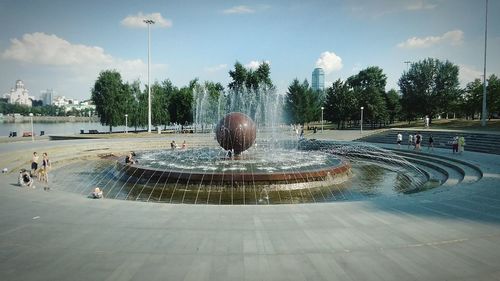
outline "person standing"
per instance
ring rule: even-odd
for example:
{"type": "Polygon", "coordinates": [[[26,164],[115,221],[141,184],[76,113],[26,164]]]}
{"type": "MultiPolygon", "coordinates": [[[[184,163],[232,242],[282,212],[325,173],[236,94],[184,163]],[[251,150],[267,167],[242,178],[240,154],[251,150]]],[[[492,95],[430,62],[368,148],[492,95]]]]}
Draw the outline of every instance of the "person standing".
{"type": "Polygon", "coordinates": [[[33,154],[31,162],[31,177],[34,177],[34,175],[37,175],[38,165],[39,160],[39,156],[38,156],[37,152],[33,152],[33,154]]]}
{"type": "MultiPolygon", "coordinates": [[[[46,183],[48,183],[48,173],[51,166],[50,159],[49,161],[48,155],[45,151],[43,154],[42,165],[43,172],[42,176],[43,177],[39,180],[46,183]]],[[[46,189],[48,189],[47,187],[46,189]]]]}
{"type": "Polygon", "coordinates": [[[429,136],[428,145],[428,151],[429,149],[433,151],[433,149],[434,145],[433,147],[434,140],[432,134],[429,136]]]}
{"type": "Polygon", "coordinates": [[[462,136],[461,135],[458,139],[458,150],[459,154],[463,154],[462,153],[464,150],[465,142],[465,138],[462,136]]]}
{"type": "Polygon", "coordinates": [[[458,152],[458,135],[457,135],[453,138],[452,142],[452,146],[453,154],[455,154],[455,152],[458,152]]]}
{"type": "Polygon", "coordinates": [[[403,137],[401,133],[402,132],[398,132],[397,137],[397,141],[398,149],[400,149],[401,143],[403,139],[403,137]]]}
{"type": "Polygon", "coordinates": [[[410,133],[408,136],[408,148],[409,150],[410,146],[413,146],[413,135],[410,133]]]}

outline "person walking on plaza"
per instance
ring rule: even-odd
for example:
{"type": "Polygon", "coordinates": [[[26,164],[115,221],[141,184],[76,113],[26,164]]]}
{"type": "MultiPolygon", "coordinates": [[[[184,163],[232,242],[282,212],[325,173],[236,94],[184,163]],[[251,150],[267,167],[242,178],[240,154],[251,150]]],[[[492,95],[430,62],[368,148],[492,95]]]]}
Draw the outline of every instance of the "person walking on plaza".
{"type": "Polygon", "coordinates": [[[408,148],[409,150],[410,146],[413,146],[413,135],[410,133],[408,136],[408,148]]]}
{"type": "Polygon", "coordinates": [[[434,140],[432,134],[429,136],[428,145],[428,151],[429,149],[433,151],[434,145],[433,147],[434,140]]]}
{"type": "Polygon", "coordinates": [[[419,151],[420,151],[421,147],[422,137],[420,133],[421,132],[417,132],[415,135],[415,146],[414,150],[419,151]]]}
{"type": "Polygon", "coordinates": [[[462,136],[461,135],[458,139],[458,153],[461,154],[464,150],[465,142],[465,138],[462,136]]]}
{"type": "Polygon", "coordinates": [[[398,131],[397,137],[397,141],[398,149],[400,149],[402,140],[403,140],[403,137],[401,133],[399,132],[398,131]]]}

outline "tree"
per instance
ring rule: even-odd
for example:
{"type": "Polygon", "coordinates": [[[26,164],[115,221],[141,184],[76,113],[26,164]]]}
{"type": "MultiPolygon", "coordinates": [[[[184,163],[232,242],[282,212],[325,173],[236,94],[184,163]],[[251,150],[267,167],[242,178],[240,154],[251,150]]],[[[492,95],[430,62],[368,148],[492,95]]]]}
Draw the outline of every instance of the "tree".
{"type": "Polygon", "coordinates": [[[326,99],[324,104],[325,110],[325,119],[332,122],[337,122],[339,129],[345,127],[345,122],[349,120],[352,115],[352,111],[356,111],[357,105],[356,99],[352,90],[346,83],[339,79],[333,83],[332,86],[326,89],[326,99]]]}
{"type": "Polygon", "coordinates": [[[450,112],[453,102],[457,101],[459,97],[458,66],[455,65],[448,61],[443,62],[437,59],[430,58],[411,64],[410,69],[401,76],[398,83],[402,96],[402,106],[407,118],[411,118],[428,115],[430,119],[435,115],[450,112]]]}
{"type": "Polygon", "coordinates": [[[170,116],[170,121],[180,124],[191,123],[193,120],[192,108],[193,102],[194,90],[197,84],[197,79],[191,80],[189,86],[182,87],[178,90],[173,91],[168,100],[168,104],[167,108],[170,116]]]}
{"type": "Polygon", "coordinates": [[[489,116],[490,120],[495,114],[497,117],[500,113],[500,80],[496,75],[492,74],[488,79],[487,88],[487,103],[489,116]]]}
{"type": "Polygon", "coordinates": [[[400,97],[396,90],[395,89],[391,89],[386,93],[385,98],[385,102],[387,107],[387,111],[389,119],[389,120],[392,124],[399,115],[400,115],[401,111],[401,106],[400,97]]]}
{"type": "Polygon", "coordinates": [[[364,107],[364,113],[365,119],[371,122],[372,128],[376,122],[381,122],[387,119],[388,116],[386,108],[385,97],[386,76],[381,68],[374,66],[361,70],[359,73],[348,78],[347,82],[354,92],[358,105],[356,109],[353,113],[353,119],[360,115],[360,107],[364,107]]]}
{"type": "Polygon", "coordinates": [[[124,120],[124,114],[126,113],[128,100],[126,88],[122,82],[120,73],[114,70],[107,70],[101,72],[92,89],[92,96],[91,98],[96,107],[96,110],[100,118],[101,125],[109,125],[109,132],[112,132],[112,126],[122,125],[124,120]]]}
{"type": "Polygon", "coordinates": [[[270,101],[276,101],[275,88],[270,77],[270,65],[263,61],[255,70],[247,69],[240,63],[236,62],[234,66],[234,70],[229,71],[229,74],[232,80],[228,86],[229,90],[226,97],[226,108],[230,111],[237,111],[242,112],[248,115],[259,124],[264,124],[269,122],[266,119],[268,115],[267,110],[270,101]]]}
{"type": "Polygon", "coordinates": [[[302,84],[297,80],[299,79],[294,79],[292,83],[288,88],[287,93],[285,97],[285,108],[286,120],[291,123],[304,124],[311,121],[318,120],[321,113],[320,108],[321,104],[318,95],[315,95],[315,92],[309,87],[309,83],[305,79],[302,84]]]}

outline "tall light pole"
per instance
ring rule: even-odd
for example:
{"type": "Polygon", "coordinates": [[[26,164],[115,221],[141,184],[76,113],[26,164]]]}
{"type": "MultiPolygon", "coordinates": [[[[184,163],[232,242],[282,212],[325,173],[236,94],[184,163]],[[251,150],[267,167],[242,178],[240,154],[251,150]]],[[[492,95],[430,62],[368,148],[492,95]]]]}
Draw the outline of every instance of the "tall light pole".
{"type": "Polygon", "coordinates": [[[323,134],[323,125],[324,121],[323,117],[324,107],[321,107],[321,130],[323,134]]]}
{"type": "Polygon", "coordinates": [[[32,142],[34,142],[34,133],[33,118],[33,113],[29,113],[31,124],[31,132],[32,142]]]}
{"type": "Polygon", "coordinates": [[[407,66],[407,72],[409,70],[409,66],[411,63],[411,61],[404,61],[404,62],[407,66]]]}
{"type": "Polygon", "coordinates": [[[484,54],[484,61],[483,82],[483,92],[482,109],[482,113],[481,124],[483,127],[486,126],[487,105],[486,98],[487,100],[486,85],[486,68],[487,48],[487,29],[488,9],[488,0],[486,0],[486,6],[485,15],[486,13],[485,20],[485,33],[484,54]]]}
{"type": "Polygon", "coordinates": [[[151,133],[151,122],[152,118],[151,109],[151,96],[150,77],[150,26],[155,23],[153,20],[149,19],[144,19],[143,21],[147,24],[148,28],[148,133],[151,133]]]}
{"type": "Polygon", "coordinates": [[[125,120],[126,118],[125,122],[126,120],[125,125],[125,133],[128,133],[128,114],[125,114],[125,120]]]}
{"type": "Polygon", "coordinates": [[[364,107],[360,107],[361,111],[361,115],[360,126],[360,132],[362,135],[363,131],[363,113],[364,107]]]}

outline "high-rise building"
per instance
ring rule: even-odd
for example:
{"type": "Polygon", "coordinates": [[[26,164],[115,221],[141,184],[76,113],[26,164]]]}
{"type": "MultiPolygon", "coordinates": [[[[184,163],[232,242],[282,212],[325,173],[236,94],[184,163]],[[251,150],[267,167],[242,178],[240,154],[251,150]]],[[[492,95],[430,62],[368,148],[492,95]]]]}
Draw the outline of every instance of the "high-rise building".
{"type": "Polygon", "coordinates": [[[56,94],[56,92],[55,91],[51,89],[49,89],[41,91],[40,97],[43,103],[43,105],[51,105],[56,94]]]}
{"type": "Polygon", "coordinates": [[[324,90],[324,72],[322,68],[315,68],[313,72],[312,73],[312,89],[315,91],[322,90],[320,91],[324,90]]]}

